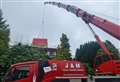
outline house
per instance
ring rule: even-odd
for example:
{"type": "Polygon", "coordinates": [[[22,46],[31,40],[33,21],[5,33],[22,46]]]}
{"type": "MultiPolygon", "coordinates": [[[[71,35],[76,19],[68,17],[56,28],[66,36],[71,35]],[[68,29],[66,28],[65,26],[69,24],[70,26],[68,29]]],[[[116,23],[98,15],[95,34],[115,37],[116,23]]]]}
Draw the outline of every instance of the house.
{"type": "Polygon", "coordinates": [[[32,47],[33,47],[38,50],[43,52],[47,53],[47,55],[51,58],[53,58],[56,54],[57,49],[55,48],[48,48],[48,39],[44,38],[34,38],[32,42],[32,47]]]}

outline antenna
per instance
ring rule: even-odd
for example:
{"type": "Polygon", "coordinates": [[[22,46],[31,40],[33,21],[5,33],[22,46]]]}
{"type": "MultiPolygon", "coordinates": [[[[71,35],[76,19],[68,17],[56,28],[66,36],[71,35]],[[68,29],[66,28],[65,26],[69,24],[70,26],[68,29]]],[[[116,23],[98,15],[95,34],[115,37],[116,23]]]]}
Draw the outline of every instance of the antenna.
{"type": "Polygon", "coordinates": [[[42,13],[41,26],[41,30],[38,36],[38,37],[42,36],[40,37],[44,38],[44,29],[45,25],[44,27],[45,22],[44,24],[45,11],[45,7],[43,4],[42,13]]]}

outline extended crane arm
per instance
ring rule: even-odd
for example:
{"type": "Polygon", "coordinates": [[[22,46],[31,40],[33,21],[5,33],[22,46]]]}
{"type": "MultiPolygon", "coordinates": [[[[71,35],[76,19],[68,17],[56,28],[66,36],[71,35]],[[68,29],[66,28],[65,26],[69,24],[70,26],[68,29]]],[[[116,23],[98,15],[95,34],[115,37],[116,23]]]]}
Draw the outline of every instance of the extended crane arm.
{"type": "Polygon", "coordinates": [[[76,6],[61,4],[63,3],[51,2],[45,2],[45,4],[50,4],[55,5],[61,8],[63,8],[70,12],[74,14],[78,17],[81,17],[86,23],[90,23],[93,24],[101,29],[106,32],[113,36],[119,40],[120,40],[120,25],[115,24],[109,21],[94,15],[90,14],[87,12],[79,8],[76,7],[76,6]]]}

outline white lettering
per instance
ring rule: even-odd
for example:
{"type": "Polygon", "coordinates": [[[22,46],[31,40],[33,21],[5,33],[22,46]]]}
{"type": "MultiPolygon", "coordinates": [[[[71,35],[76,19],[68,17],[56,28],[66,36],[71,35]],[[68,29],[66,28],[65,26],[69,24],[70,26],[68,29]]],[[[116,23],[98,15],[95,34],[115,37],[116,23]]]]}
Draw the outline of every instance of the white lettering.
{"type": "Polygon", "coordinates": [[[65,66],[66,69],[70,68],[74,69],[72,68],[80,68],[80,64],[78,63],[66,63],[65,66]]]}
{"type": "Polygon", "coordinates": [[[75,68],[74,64],[72,62],[70,65],[70,68],[75,68]]]}
{"type": "Polygon", "coordinates": [[[57,64],[55,63],[52,64],[52,68],[55,72],[57,69],[57,64]]]}
{"type": "Polygon", "coordinates": [[[76,64],[76,68],[80,68],[80,64],[76,64]]]}
{"type": "Polygon", "coordinates": [[[69,68],[68,62],[67,64],[66,62],[65,68],[69,68]]]}

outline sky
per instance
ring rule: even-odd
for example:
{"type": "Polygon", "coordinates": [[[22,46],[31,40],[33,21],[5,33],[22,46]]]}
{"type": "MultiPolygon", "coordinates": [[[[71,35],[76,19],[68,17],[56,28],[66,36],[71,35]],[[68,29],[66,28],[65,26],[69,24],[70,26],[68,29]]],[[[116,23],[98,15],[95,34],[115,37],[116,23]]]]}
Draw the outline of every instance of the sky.
{"type": "MultiPolygon", "coordinates": [[[[10,43],[13,44],[20,42],[22,42],[26,44],[31,44],[33,38],[39,37],[40,38],[47,38],[49,42],[49,47],[55,48],[60,43],[59,39],[60,39],[62,33],[64,33],[68,36],[71,48],[71,52],[74,56],[76,48],[79,48],[80,44],[83,44],[90,41],[95,41],[95,39],[93,35],[90,31],[86,24],[79,18],[77,18],[74,14],[70,13],[63,9],[53,6],[48,5],[44,5],[44,2],[47,1],[52,1],[61,2],[67,4],[73,5],[78,7],[90,13],[108,20],[120,25],[120,15],[119,17],[120,9],[120,1],[118,0],[0,0],[0,8],[1,8],[3,12],[3,16],[7,21],[7,22],[10,26],[11,33],[10,36],[11,40],[10,43]]],[[[102,41],[108,40],[112,42],[119,50],[120,48],[120,41],[116,39],[108,34],[97,28],[93,25],[92,26],[93,28],[96,33],[98,34],[102,41]]]]}

